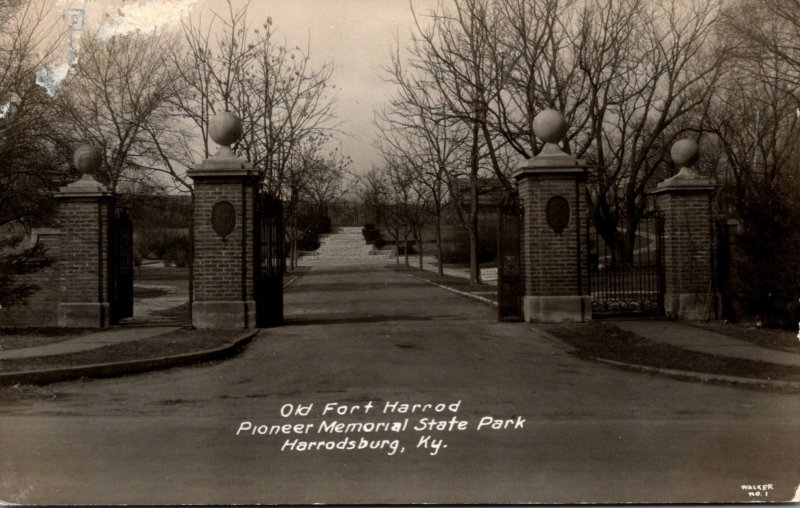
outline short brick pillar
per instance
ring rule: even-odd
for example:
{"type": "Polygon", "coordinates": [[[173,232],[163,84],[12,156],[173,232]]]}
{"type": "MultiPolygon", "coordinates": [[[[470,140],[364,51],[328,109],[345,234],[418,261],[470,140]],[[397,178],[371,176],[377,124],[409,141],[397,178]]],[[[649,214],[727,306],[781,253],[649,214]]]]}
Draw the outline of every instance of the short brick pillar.
{"type": "Polygon", "coordinates": [[[221,147],[215,155],[205,160],[188,172],[194,183],[193,228],[193,286],[192,325],[197,328],[255,328],[256,306],[254,295],[254,276],[255,263],[253,239],[255,210],[259,180],[259,176],[249,163],[238,158],[228,146],[240,139],[242,128],[240,120],[232,113],[220,113],[211,120],[210,136],[221,147]]]}
{"type": "Polygon", "coordinates": [[[78,170],[84,173],[82,178],[62,188],[54,195],[59,201],[58,219],[62,233],[58,258],[58,297],[57,324],[62,327],[107,327],[110,323],[109,286],[110,271],[108,255],[109,249],[109,229],[117,196],[90,175],[99,168],[102,159],[99,150],[84,144],[75,151],[74,162],[78,170]]]}
{"type": "Polygon", "coordinates": [[[665,286],[664,309],[667,317],[684,320],[703,320],[712,316],[715,299],[712,286],[712,257],[713,249],[712,198],[717,187],[712,180],[697,174],[692,168],[699,156],[698,146],[690,140],[681,140],[672,145],[671,156],[676,166],[681,168],[677,174],[658,184],[653,194],[657,195],[657,206],[664,219],[664,278],[665,286]]]}
{"type": "Polygon", "coordinates": [[[526,322],[583,322],[591,319],[591,297],[585,275],[587,263],[585,180],[588,167],[586,163],[563,152],[557,144],[567,132],[567,123],[561,114],[552,110],[544,110],[534,120],[534,133],[546,143],[541,152],[520,165],[513,175],[517,183],[520,201],[523,211],[521,250],[524,278],[523,315],[526,322]]]}

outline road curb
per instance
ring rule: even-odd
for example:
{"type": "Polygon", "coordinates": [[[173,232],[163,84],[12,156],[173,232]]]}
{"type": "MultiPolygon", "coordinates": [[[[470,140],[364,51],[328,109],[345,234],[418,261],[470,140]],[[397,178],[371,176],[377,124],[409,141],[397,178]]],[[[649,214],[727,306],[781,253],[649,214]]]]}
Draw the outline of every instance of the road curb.
{"type": "Polygon", "coordinates": [[[431,281],[413,274],[408,274],[417,279],[444,289],[454,293],[474,299],[495,306],[499,305],[497,303],[489,299],[482,296],[459,290],[431,281]]]}
{"type": "Polygon", "coordinates": [[[749,386],[767,386],[775,388],[800,390],[800,383],[796,382],[771,380],[714,374],[653,367],[610,360],[594,356],[589,356],[592,360],[617,367],[649,373],[658,374],[678,379],[687,379],[708,382],[716,382],[730,384],[735,384],[749,386]]]}
{"type": "Polygon", "coordinates": [[[0,374],[0,386],[8,386],[18,384],[27,384],[40,385],[84,378],[103,378],[114,377],[181,366],[213,360],[223,359],[234,355],[246,346],[249,342],[260,330],[256,329],[244,332],[231,343],[217,348],[189,353],[138,360],[97,364],[55,369],[47,369],[32,371],[4,373],[0,374]]]}
{"type": "MultiPolygon", "coordinates": [[[[658,374],[678,379],[741,385],[749,387],[755,387],[768,386],[774,388],[800,390],[800,383],[796,382],[771,380],[705,373],[672,369],[668,369],[616,361],[582,353],[581,357],[605,364],[620,368],[653,374],[658,374]]],[[[571,352],[580,354],[575,347],[552,334],[534,326],[530,328],[536,333],[567,348],[571,352]]]]}

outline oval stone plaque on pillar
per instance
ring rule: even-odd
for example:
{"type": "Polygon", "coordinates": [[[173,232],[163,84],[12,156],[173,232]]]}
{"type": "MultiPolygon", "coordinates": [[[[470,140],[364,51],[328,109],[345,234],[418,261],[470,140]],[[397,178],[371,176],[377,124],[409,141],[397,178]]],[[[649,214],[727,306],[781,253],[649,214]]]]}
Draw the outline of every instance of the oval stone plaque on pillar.
{"type": "Polygon", "coordinates": [[[217,234],[225,240],[225,237],[233,231],[236,223],[236,213],[235,208],[229,201],[222,201],[215,203],[212,209],[212,227],[217,234]]]}
{"type": "Polygon", "coordinates": [[[567,199],[559,195],[557,195],[550,198],[546,206],[546,216],[548,224],[558,236],[562,233],[569,223],[570,217],[570,207],[567,199]]]}

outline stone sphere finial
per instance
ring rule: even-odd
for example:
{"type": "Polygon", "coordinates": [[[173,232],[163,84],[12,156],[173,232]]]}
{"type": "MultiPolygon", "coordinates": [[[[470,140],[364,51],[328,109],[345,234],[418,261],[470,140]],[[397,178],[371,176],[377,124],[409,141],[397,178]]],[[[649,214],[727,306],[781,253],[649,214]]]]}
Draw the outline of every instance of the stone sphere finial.
{"type": "Polygon", "coordinates": [[[102,163],[102,154],[99,149],[92,145],[88,144],[82,144],[76,148],[73,158],[74,166],[82,173],[89,174],[97,172],[102,163]]]}
{"type": "Polygon", "coordinates": [[[699,147],[695,142],[689,139],[681,139],[673,144],[670,153],[673,163],[679,168],[693,166],[699,158],[699,147]]]}
{"type": "Polygon", "coordinates": [[[547,143],[557,143],[563,139],[567,132],[569,126],[563,114],[553,109],[546,109],[537,114],[533,121],[533,129],[536,136],[547,143]]]}
{"type": "Polygon", "coordinates": [[[214,115],[209,124],[209,134],[213,141],[219,145],[228,147],[240,139],[243,129],[241,120],[233,113],[226,111],[214,115]]]}

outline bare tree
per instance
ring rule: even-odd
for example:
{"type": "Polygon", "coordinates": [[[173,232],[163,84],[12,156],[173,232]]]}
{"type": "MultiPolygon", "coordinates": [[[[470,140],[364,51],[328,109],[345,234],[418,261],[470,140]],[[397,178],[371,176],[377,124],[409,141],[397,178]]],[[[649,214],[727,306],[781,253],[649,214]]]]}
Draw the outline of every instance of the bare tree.
{"type": "Polygon", "coordinates": [[[312,65],[308,47],[304,50],[276,42],[277,36],[271,17],[254,29],[247,19],[249,3],[237,8],[228,0],[226,14],[213,13],[211,21],[205,24],[199,17],[186,22],[183,27],[184,50],[173,52],[172,59],[180,74],[183,92],[174,94],[175,106],[200,129],[203,142],[203,157],[209,156],[208,121],[219,110],[234,111],[243,121],[244,133],[236,148],[263,174],[265,188],[280,198],[288,188],[284,181],[288,176],[290,161],[303,159],[310,145],[322,151],[324,146],[314,140],[334,132],[335,89],[330,83],[333,67],[329,62],[317,68],[312,65]]]}
{"type": "Polygon", "coordinates": [[[57,22],[51,25],[46,20],[52,14],[46,3],[14,2],[0,2],[0,226],[30,227],[34,222],[47,220],[52,208],[49,204],[49,193],[56,189],[72,176],[68,164],[73,151],[58,125],[54,102],[45,89],[37,84],[37,72],[49,67],[60,56],[58,50],[65,32],[57,22]]]}
{"type": "Polygon", "coordinates": [[[499,14],[496,0],[468,0],[449,4],[441,3],[429,13],[430,23],[426,23],[415,13],[416,21],[411,45],[407,50],[409,64],[422,80],[430,82],[437,90],[447,107],[441,114],[460,121],[469,133],[469,165],[470,205],[469,216],[465,222],[469,233],[470,259],[470,278],[473,283],[480,283],[480,272],[477,258],[478,244],[478,180],[483,167],[482,158],[487,157],[491,171],[506,188],[511,189],[511,184],[507,175],[509,168],[501,166],[497,134],[490,129],[489,116],[507,77],[506,55],[496,50],[500,26],[497,21],[499,14]]]}
{"type": "Polygon", "coordinates": [[[397,88],[394,96],[390,98],[379,117],[379,129],[382,144],[392,152],[401,155],[415,174],[413,181],[420,183],[430,209],[433,214],[439,263],[439,275],[443,276],[442,247],[442,216],[445,209],[451,202],[448,195],[448,183],[460,176],[464,166],[459,159],[463,156],[467,136],[462,122],[446,113],[448,106],[439,93],[430,83],[406,71],[399,54],[395,52],[392,59],[392,66],[387,70],[397,88]]]}
{"type": "MultiPolygon", "coordinates": [[[[471,128],[470,178],[475,188],[481,163],[484,156],[495,177],[509,189],[510,153],[527,158],[538,152],[539,144],[532,132],[533,117],[545,107],[563,111],[571,126],[562,147],[577,156],[589,158],[597,168],[591,184],[590,209],[604,239],[618,251],[620,262],[630,253],[637,227],[646,208],[644,197],[654,178],[668,170],[667,149],[676,136],[703,128],[686,121],[700,117],[724,68],[725,52],[716,50],[714,27],[720,11],[720,0],[682,3],[677,0],[591,0],[581,1],[472,0],[440,5],[429,14],[430,23],[417,22],[406,65],[431,82],[447,103],[447,113],[471,128]],[[628,224],[624,229],[619,223],[623,216],[628,224]]],[[[477,201],[476,189],[471,190],[471,201],[477,201]]]]}
{"type": "Polygon", "coordinates": [[[324,154],[316,144],[325,145],[329,141],[326,137],[307,139],[305,150],[302,145],[298,151],[299,157],[288,162],[283,180],[284,207],[287,237],[290,244],[290,269],[296,266],[298,255],[297,243],[299,238],[315,227],[326,212],[328,204],[335,201],[342,196],[342,180],[351,162],[350,158],[341,154],[340,149],[334,149],[324,154]],[[299,219],[301,213],[311,214],[301,223],[299,219]]]}
{"type": "Polygon", "coordinates": [[[103,174],[97,176],[115,192],[125,185],[140,185],[153,182],[148,177],[151,173],[150,169],[164,160],[152,140],[158,140],[162,129],[166,131],[178,118],[168,114],[171,96],[171,88],[176,76],[167,60],[167,48],[175,44],[175,37],[166,31],[152,34],[135,33],[115,36],[106,41],[86,35],[82,38],[80,57],[73,71],[63,82],[56,95],[65,121],[65,128],[74,133],[74,142],[89,142],[101,148],[104,155],[103,174]]]}
{"type": "Polygon", "coordinates": [[[399,264],[400,242],[401,238],[407,237],[406,233],[408,225],[403,209],[401,191],[396,185],[404,183],[400,180],[390,178],[389,172],[386,165],[379,167],[373,167],[366,174],[359,176],[357,184],[357,194],[369,209],[373,211],[377,226],[381,227],[392,239],[395,246],[395,255],[396,263],[399,264]]]}
{"type": "Polygon", "coordinates": [[[620,263],[631,256],[638,223],[647,211],[646,192],[654,183],[654,176],[664,175],[669,166],[666,154],[673,140],[688,131],[699,131],[703,126],[691,123],[699,118],[724,70],[725,51],[717,50],[714,30],[721,4],[715,0],[686,4],[673,0],[589,0],[585,2],[542,2],[532,6],[515,0],[506,0],[503,21],[511,28],[506,50],[513,53],[515,41],[522,41],[518,57],[509,59],[514,63],[498,115],[498,131],[519,154],[526,157],[538,150],[531,127],[533,117],[539,108],[548,107],[560,110],[569,120],[571,127],[564,141],[564,148],[579,157],[587,157],[596,166],[590,181],[590,212],[602,237],[613,248],[614,262],[620,263]]]}
{"type": "Polygon", "coordinates": [[[48,223],[52,218],[51,192],[74,176],[67,162],[71,155],[70,147],[65,142],[54,120],[52,99],[37,83],[37,72],[53,63],[60,43],[63,39],[63,32],[58,24],[47,23],[51,8],[46,4],[18,1],[1,1],[0,6],[0,308],[24,303],[38,288],[21,277],[47,266],[50,262],[41,246],[28,247],[22,243],[24,236],[34,226],[48,223]]]}
{"type": "Polygon", "coordinates": [[[751,61],[762,58],[768,54],[772,63],[771,73],[794,86],[800,86],[800,0],[741,0],[730,5],[724,12],[724,23],[729,28],[724,34],[737,39],[738,57],[751,61]]]}
{"type": "Polygon", "coordinates": [[[414,172],[410,167],[408,159],[401,154],[384,151],[384,168],[386,196],[389,212],[386,220],[392,230],[397,232],[391,235],[396,238],[398,251],[400,246],[399,239],[402,238],[403,253],[406,266],[409,266],[409,255],[411,248],[409,238],[414,237],[417,241],[421,251],[422,228],[424,224],[424,195],[419,192],[419,188],[414,181],[414,172]]]}
{"type": "MultiPolygon", "coordinates": [[[[667,154],[672,142],[687,132],[702,127],[687,125],[683,120],[699,117],[724,70],[725,51],[714,48],[714,28],[721,6],[715,1],[678,5],[678,0],[661,0],[637,4],[636,16],[629,20],[626,9],[618,11],[623,18],[622,29],[627,30],[634,24],[632,36],[636,44],[626,44],[621,65],[625,71],[609,85],[613,99],[598,110],[599,104],[593,108],[591,123],[600,126],[585,154],[595,163],[596,173],[590,198],[591,213],[604,240],[614,248],[617,264],[631,258],[637,227],[647,209],[646,192],[655,182],[654,176],[665,174],[669,166],[667,154]],[[619,226],[623,217],[627,223],[624,232],[619,226]]],[[[598,37],[589,35],[581,43],[590,44],[598,37]]],[[[603,75],[599,75],[587,73],[594,81],[603,75]]],[[[593,68],[588,61],[586,67],[589,71],[593,68]]],[[[602,58],[601,54],[595,52],[595,58],[602,58]]]]}
{"type": "Polygon", "coordinates": [[[733,192],[733,203],[745,203],[757,189],[775,189],[796,166],[796,161],[800,153],[800,119],[797,114],[798,100],[793,91],[780,77],[773,63],[761,59],[749,63],[741,62],[740,68],[750,67],[748,75],[736,74],[729,75],[714,97],[707,120],[709,130],[715,135],[713,139],[719,146],[724,164],[717,171],[733,192]]]}

